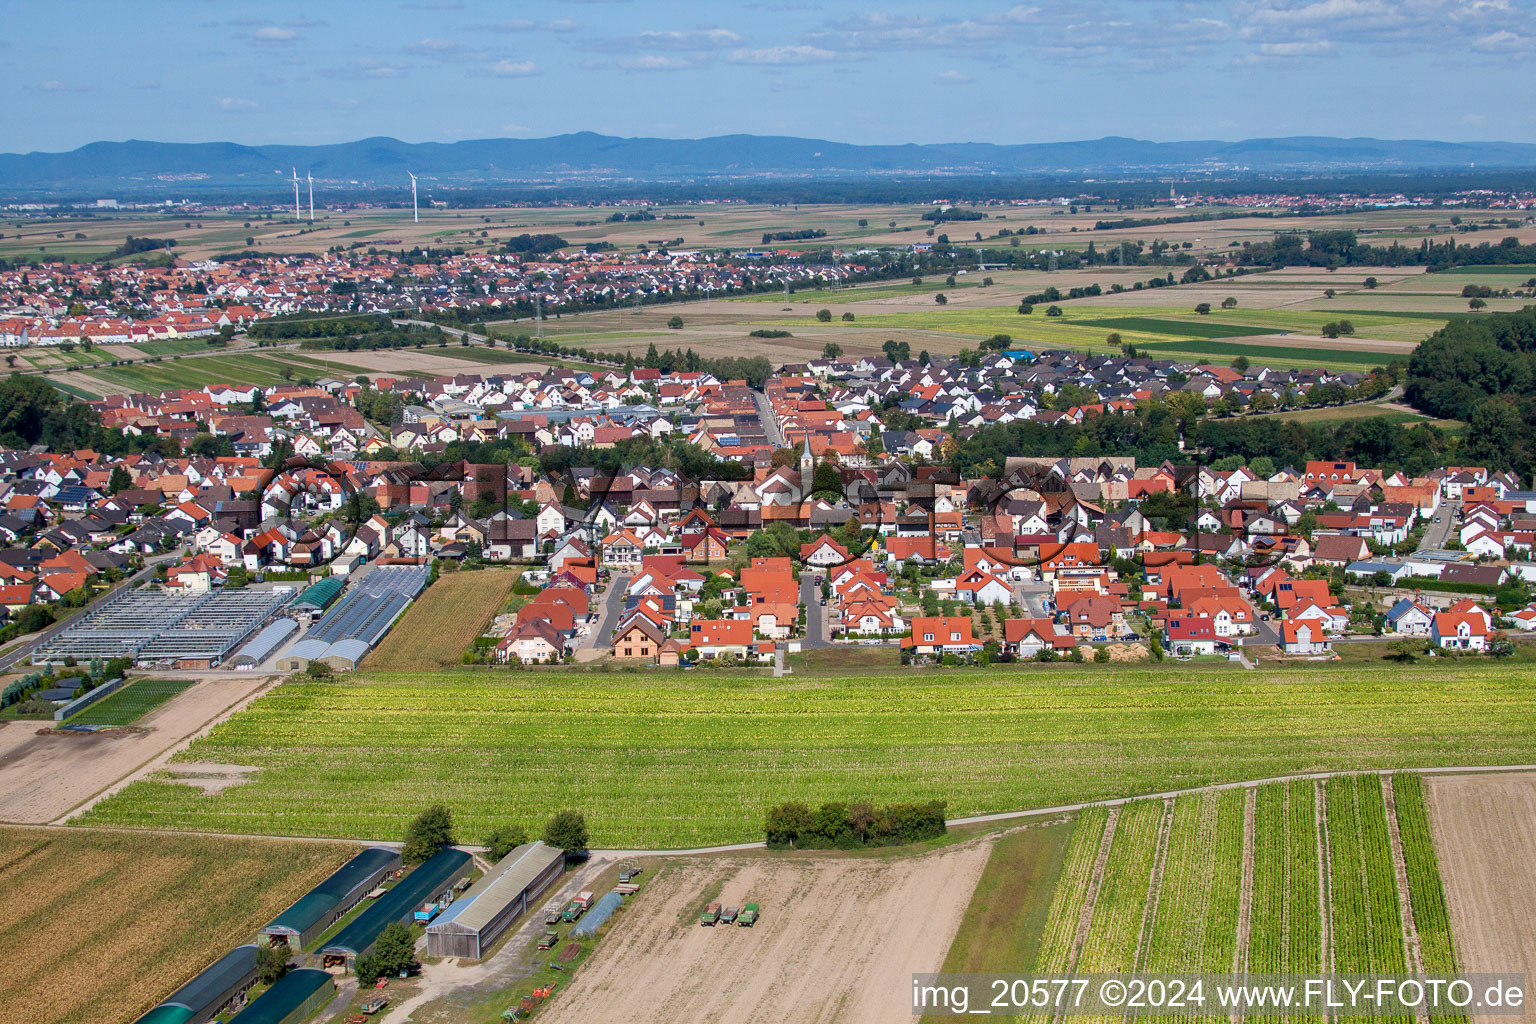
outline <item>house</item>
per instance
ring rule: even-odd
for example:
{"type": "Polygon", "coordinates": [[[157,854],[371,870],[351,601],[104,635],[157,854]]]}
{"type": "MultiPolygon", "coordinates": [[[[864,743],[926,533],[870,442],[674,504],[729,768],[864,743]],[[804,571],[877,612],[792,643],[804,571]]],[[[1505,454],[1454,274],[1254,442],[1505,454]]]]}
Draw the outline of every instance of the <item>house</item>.
{"type": "Polygon", "coordinates": [[[745,658],[754,643],[753,627],[751,621],[734,619],[718,619],[714,620],[693,620],[689,626],[688,645],[703,658],[716,658],[730,655],[745,658]]]}
{"type": "Polygon", "coordinates": [[[1054,620],[1047,618],[1021,618],[1004,620],[1005,643],[1019,658],[1034,658],[1043,650],[1052,649],[1059,653],[1070,651],[1077,643],[1076,638],[1068,634],[1057,632],[1054,620]]]}
{"type": "Polygon", "coordinates": [[[1206,616],[1187,616],[1168,619],[1164,629],[1164,645],[1177,656],[1209,655],[1215,653],[1217,643],[1214,622],[1206,616]]]}
{"type": "Polygon", "coordinates": [[[1289,654],[1317,654],[1331,652],[1331,639],[1324,633],[1321,625],[1317,620],[1305,619],[1300,621],[1288,620],[1282,623],[1284,651],[1289,654]]]}
{"type": "Polygon", "coordinates": [[[632,615],[616,630],[612,647],[614,660],[633,662],[638,661],[659,662],[660,647],[667,640],[662,628],[641,612],[632,615]]]}
{"type": "Polygon", "coordinates": [[[969,570],[960,575],[955,582],[954,589],[956,597],[976,605],[993,605],[1010,603],[1013,599],[1012,589],[1008,583],[987,571],[978,568],[969,570]]]}
{"type": "Polygon", "coordinates": [[[1094,594],[1079,597],[1064,606],[1063,611],[1072,634],[1080,641],[1105,641],[1124,633],[1126,628],[1123,611],[1119,601],[1112,597],[1094,594]]]}
{"type": "Polygon", "coordinates": [[[935,616],[914,618],[911,635],[902,641],[902,646],[916,654],[925,655],[937,655],[947,653],[958,653],[969,654],[979,650],[981,646],[972,634],[972,620],[968,617],[935,616]]]}
{"type": "Polygon", "coordinates": [[[1412,599],[1404,597],[1398,600],[1385,615],[1387,626],[1398,634],[1406,636],[1429,636],[1431,629],[1433,613],[1412,599]]]}
{"type": "Polygon", "coordinates": [[[542,618],[528,617],[520,614],[511,632],[495,645],[497,660],[506,663],[515,657],[522,663],[546,662],[553,663],[565,653],[565,641],[552,623],[542,618]]]}
{"type": "Polygon", "coordinates": [[[1489,629],[1486,616],[1468,612],[1447,611],[1437,613],[1433,616],[1430,632],[1431,643],[1440,649],[1486,651],[1489,629]]]}
{"type": "Polygon", "coordinates": [[[847,563],[851,557],[847,549],[824,533],[812,542],[801,546],[800,559],[804,564],[821,568],[847,563]]]}
{"type": "Polygon", "coordinates": [[[1319,533],[1314,535],[1312,557],[1314,562],[1332,566],[1344,566],[1368,558],[1370,554],[1369,546],[1364,538],[1346,534],[1329,534],[1319,533]]]}

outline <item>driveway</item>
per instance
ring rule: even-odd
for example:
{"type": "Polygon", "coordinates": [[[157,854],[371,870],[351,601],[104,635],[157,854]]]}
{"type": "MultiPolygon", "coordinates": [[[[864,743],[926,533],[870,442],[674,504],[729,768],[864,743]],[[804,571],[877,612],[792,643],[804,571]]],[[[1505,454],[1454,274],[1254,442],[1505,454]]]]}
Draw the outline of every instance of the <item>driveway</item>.
{"type": "Polygon", "coordinates": [[[624,599],[631,576],[627,574],[621,574],[613,577],[610,581],[608,591],[603,601],[598,622],[579,645],[578,650],[593,650],[607,647],[611,641],[611,633],[618,623],[618,618],[622,611],[624,599]]]}
{"type": "Polygon", "coordinates": [[[1456,521],[1461,511],[1462,505],[1460,499],[1446,502],[1437,512],[1426,528],[1417,551],[1444,549],[1456,528],[1456,521]]]}

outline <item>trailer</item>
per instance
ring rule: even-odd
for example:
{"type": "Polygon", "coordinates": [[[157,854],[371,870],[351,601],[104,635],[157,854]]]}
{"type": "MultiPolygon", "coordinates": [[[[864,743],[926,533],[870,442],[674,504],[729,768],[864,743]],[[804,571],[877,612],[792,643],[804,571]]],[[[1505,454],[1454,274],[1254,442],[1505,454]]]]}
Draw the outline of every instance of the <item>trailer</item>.
{"type": "Polygon", "coordinates": [[[737,924],[742,927],[751,927],[756,923],[759,913],[759,906],[755,903],[748,903],[743,906],[737,921],[737,924]]]}
{"type": "Polygon", "coordinates": [[[701,926],[713,927],[720,920],[721,914],[721,904],[717,902],[712,902],[705,907],[701,915],[700,922],[701,926]]]}
{"type": "Polygon", "coordinates": [[[552,930],[544,933],[541,937],[537,945],[537,949],[542,950],[552,949],[558,943],[558,933],[552,930]]]}
{"type": "Polygon", "coordinates": [[[435,901],[425,903],[416,909],[413,916],[415,921],[421,923],[429,923],[437,916],[441,909],[441,904],[435,901]]]}
{"type": "Polygon", "coordinates": [[[621,883],[629,883],[635,877],[642,873],[642,867],[637,863],[630,862],[625,864],[620,870],[619,879],[621,883]]]}
{"type": "Polygon", "coordinates": [[[732,906],[724,908],[720,919],[722,923],[729,925],[735,922],[739,914],[739,908],[732,906]]]}

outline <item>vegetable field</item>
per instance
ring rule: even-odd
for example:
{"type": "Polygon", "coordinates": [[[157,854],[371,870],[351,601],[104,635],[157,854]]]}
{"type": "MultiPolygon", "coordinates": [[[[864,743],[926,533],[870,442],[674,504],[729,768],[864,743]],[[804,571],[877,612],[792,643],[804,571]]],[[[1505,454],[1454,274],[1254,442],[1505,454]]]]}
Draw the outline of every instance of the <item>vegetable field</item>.
{"type": "Polygon", "coordinates": [[[196,683],[197,679],[167,680],[142,679],[133,681],[70,718],[69,724],[84,725],[121,726],[131,724],[196,683]]]}
{"type": "Polygon", "coordinates": [[[133,1020],[231,948],[252,939],[255,931],[356,851],[344,844],[152,836],[73,829],[0,828],[0,885],[7,894],[7,912],[0,926],[0,953],[8,967],[0,979],[0,1006],[7,1024],[113,1024],[133,1020]]]}
{"type": "MultiPolygon", "coordinates": [[[[1171,800],[1135,801],[1111,812],[1107,858],[1095,877],[1106,833],[1104,809],[1085,812],[1078,820],[1041,934],[1033,972],[1229,972],[1234,968],[1253,973],[1409,973],[1414,969],[1405,954],[1407,910],[1400,902],[1382,775],[1369,773],[1329,778],[1323,785],[1309,780],[1185,794],[1171,800]],[[1246,936],[1242,924],[1246,863],[1252,869],[1246,936]],[[1074,959],[1073,944],[1084,920],[1090,921],[1085,941],[1074,959]],[[1254,802],[1251,828],[1246,814],[1249,799],[1254,802]]],[[[1452,972],[1457,968],[1442,886],[1417,774],[1398,774],[1392,778],[1414,922],[1420,922],[1427,971],[1452,972]]]]}
{"type": "Polygon", "coordinates": [[[394,839],[422,805],[443,799],[469,836],[509,821],[535,827],[562,806],[584,809],[596,848],[673,848],[760,839],[765,808],[781,800],[945,800],[950,817],[1132,795],[1313,771],[1536,762],[1536,676],[1517,666],[1431,666],[1225,671],[1087,668],[1039,675],[978,670],[781,678],[723,673],[580,674],[479,671],[351,675],[334,681],[288,681],[192,744],[180,759],[258,766],[253,781],[210,795],[164,781],[139,781],[88,811],[85,822],[233,832],[394,839]]]}
{"type": "Polygon", "coordinates": [[[501,607],[521,573],[521,569],[492,569],[479,571],[444,574],[416,600],[367,659],[367,668],[377,671],[436,671],[460,664],[463,653],[501,607]]]}

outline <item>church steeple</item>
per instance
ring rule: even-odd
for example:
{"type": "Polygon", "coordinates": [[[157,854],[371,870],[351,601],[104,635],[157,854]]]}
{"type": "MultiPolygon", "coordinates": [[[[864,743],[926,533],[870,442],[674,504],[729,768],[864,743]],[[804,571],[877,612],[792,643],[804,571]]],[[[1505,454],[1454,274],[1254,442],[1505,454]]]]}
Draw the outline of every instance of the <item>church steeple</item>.
{"type": "Polygon", "coordinates": [[[800,479],[802,500],[808,500],[812,492],[814,473],[814,458],[809,447],[809,430],[804,437],[799,463],[801,480],[800,479]]]}

